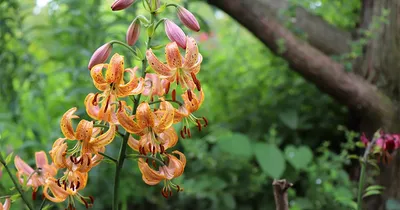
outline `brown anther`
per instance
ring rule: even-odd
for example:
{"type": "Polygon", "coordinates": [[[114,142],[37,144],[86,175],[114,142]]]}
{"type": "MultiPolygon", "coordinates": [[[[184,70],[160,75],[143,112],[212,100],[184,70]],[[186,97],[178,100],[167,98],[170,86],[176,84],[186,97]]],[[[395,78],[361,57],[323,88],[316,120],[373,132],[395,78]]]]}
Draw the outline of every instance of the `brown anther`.
{"type": "Polygon", "coordinates": [[[91,162],[91,158],[88,156],[87,155],[88,163],[87,161],[87,166],[90,166],[91,162]]]}
{"type": "Polygon", "coordinates": [[[189,101],[192,101],[193,98],[192,93],[190,89],[188,89],[187,92],[188,97],[189,101]]]}
{"type": "Polygon", "coordinates": [[[45,194],[43,192],[42,194],[42,200],[46,199],[45,198],[45,194]]]}
{"type": "Polygon", "coordinates": [[[146,160],[147,165],[149,160],[147,157],[146,160]]]}
{"type": "Polygon", "coordinates": [[[152,152],[152,146],[149,142],[148,147],[149,150],[151,154],[152,152]]]}
{"type": "Polygon", "coordinates": [[[180,186],[178,184],[177,186],[177,192],[181,191],[180,190],[180,186]]]}
{"type": "Polygon", "coordinates": [[[195,84],[198,91],[202,90],[201,89],[200,81],[196,78],[196,76],[192,71],[191,76],[195,84]]]}
{"type": "Polygon", "coordinates": [[[168,199],[168,193],[163,190],[162,189],[161,193],[163,196],[164,197],[167,199],[168,199]]]}
{"type": "Polygon", "coordinates": [[[156,164],[155,160],[152,160],[152,165],[155,169],[157,165],[156,164]]]}
{"type": "Polygon", "coordinates": [[[98,104],[97,100],[99,93],[96,93],[92,101],[92,105],[97,106],[98,104]]]}
{"type": "Polygon", "coordinates": [[[165,151],[165,149],[163,145],[160,145],[160,154],[163,154],[165,151]]]}
{"type": "Polygon", "coordinates": [[[176,91],[175,88],[172,92],[172,101],[176,101],[176,91]]]}
{"type": "Polygon", "coordinates": [[[204,123],[204,127],[207,127],[208,123],[208,120],[204,117],[201,118],[203,119],[205,124],[204,123]]]}
{"type": "Polygon", "coordinates": [[[70,188],[73,190],[75,190],[75,184],[74,186],[73,182],[70,183],[70,188]]]}
{"type": "Polygon", "coordinates": [[[185,136],[183,130],[182,131],[181,129],[180,134],[183,139],[185,139],[185,136]]]}
{"type": "Polygon", "coordinates": [[[83,202],[85,205],[86,209],[90,208],[89,207],[87,201],[82,197],[79,198],[83,201],[83,202]]]}
{"type": "Polygon", "coordinates": [[[71,162],[75,163],[74,158],[74,156],[70,156],[70,158],[71,162]]]}
{"type": "Polygon", "coordinates": [[[188,131],[188,137],[191,138],[191,133],[189,128],[188,131]]]}
{"type": "Polygon", "coordinates": [[[60,180],[59,178],[56,182],[59,187],[61,187],[60,180]]]}
{"type": "Polygon", "coordinates": [[[165,94],[168,94],[169,92],[170,86],[170,82],[167,82],[165,89],[165,94]]]}
{"type": "Polygon", "coordinates": [[[93,196],[88,196],[91,201],[91,205],[92,204],[94,203],[94,199],[93,196]]]}
{"type": "Polygon", "coordinates": [[[200,133],[202,129],[202,127],[200,121],[201,120],[196,120],[197,126],[200,133]]]}
{"type": "Polygon", "coordinates": [[[80,185],[80,181],[77,181],[76,188],[74,189],[79,189],[80,185]]]}
{"type": "Polygon", "coordinates": [[[154,101],[154,97],[155,96],[151,95],[150,100],[150,102],[153,102],[154,101]]]}
{"type": "Polygon", "coordinates": [[[76,164],[83,164],[83,159],[82,155],[79,159],[79,161],[76,161],[75,165],[76,164]]]}
{"type": "Polygon", "coordinates": [[[169,196],[172,197],[172,191],[169,191],[169,196]]]}
{"type": "Polygon", "coordinates": [[[66,181],[63,182],[64,186],[64,189],[66,192],[67,188],[67,184],[64,182],[66,181]]]}
{"type": "Polygon", "coordinates": [[[69,202],[68,208],[69,210],[73,210],[74,208],[72,204],[70,203],[69,202]]]}
{"type": "Polygon", "coordinates": [[[154,156],[155,155],[156,149],[154,145],[153,146],[152,150],[153,148],[152,152],[154,156]]]}
{"type": "Polygon", "coordinates": [[[109,103],[111,96],[108,96],[107,99],[104,111],[105,113],[108,109],[109,103]]]}
{"type": "Polygon", "coordinates": [[[36,190],[32,191],[32,200],[36,200],[36,191],[34,191],[36,190]]]}
{"type": "Polygon", "coordinates": [[[184,130],[184,134],[187,134],[187,129],[186,124],[183,129],[184,130]]]}
{"type": "Polygon", "coordinates": [[[178,86],[179,84],[180,81],[179,80],[179,77],[177,73],[176,76],[176,82],[178,86]]]}
{"type": "Polygon", "coordinates": [[[119,105],[119,107],[118,111],[122,111],[122,102],[120,101],[118,101],[119,105]]]}

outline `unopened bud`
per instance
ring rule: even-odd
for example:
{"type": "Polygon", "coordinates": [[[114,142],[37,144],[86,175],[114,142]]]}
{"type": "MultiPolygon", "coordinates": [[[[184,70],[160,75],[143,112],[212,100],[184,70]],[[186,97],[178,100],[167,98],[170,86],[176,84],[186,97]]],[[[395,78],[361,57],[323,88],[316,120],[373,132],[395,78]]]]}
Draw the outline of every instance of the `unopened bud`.
{"type": "Polygon", "coordinates": [[[134,20],[130,25],[127,31],[126,36],[126,40],[127,44],[131,46],[135,44],[137,41],[139,37],[140,33],[140,21],[138,20],[134,20]]]}
{"type": "Polygon", "coordinates": [[[182,29],[177,25],[173,22],[167,19],[164,24],[165,24],[165,30],[166,34],[170,40],[177,43],[181,48],[186,49],[186,36],[182,29]]]}
{"type": "Polygon", "coordinates": [[[200,26],[197,20],[193,14],[188,10],[185,8],[181,6],[177,7],[177,13],[180,20],[186,27],[192,30],[197,32],[200,31],[200,26]]]}
{"type": "Polygon", "coordinates": [[[112,4],[111,9],[114,11],[122,10],[127,8],[134,3],[135,0],[117,0],[112,4]]]}
{"type": "Polygon", "coordinates": [[[106,61],[110,54],[112,50],[112,46],[110,43],[106,43],[97,49],[93,54],[90,60],[88,65],[88,69],[91,70],[92,67],[98,64],[103,63],[106,61]]]}

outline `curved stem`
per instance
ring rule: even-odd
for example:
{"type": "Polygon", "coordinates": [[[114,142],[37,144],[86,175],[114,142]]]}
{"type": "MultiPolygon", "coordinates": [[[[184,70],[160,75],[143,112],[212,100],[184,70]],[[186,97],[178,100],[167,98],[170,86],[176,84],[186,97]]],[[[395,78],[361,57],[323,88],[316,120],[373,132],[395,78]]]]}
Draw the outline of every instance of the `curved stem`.
{"type": "Polygon", "coordinates": [[[33,208],[30,202],[28,202],[28,200],[25,195],[22,191],[21,187],[20,186],[16,181],[14,177],[13,177],[11,172],[4,160],[0,152],[0,161],[1,163],[4,167],[12,181],[15,187],[21,196],[22,199],[28,208],[28,209],[33,210],[33,208]]]}
{"type": "Polygon", "coordinates": [[[114,44],[118,44],[123,46],[133,53],[135,57],[136,56],[137,56],[136,52],[128,45],[126,43],[116,40],[111,40],[113,41],[108,42],[113,45],[114,44]]]}
{"type": "MultiPolygon", "coordinates": [[[[118,202],[119,196],[118,197],[119,192],[119,186],[121,169],[122,169],[124,161],[126,157],[126,153],[127,143],[129,138],[130,132],[129,134],[126,130],[121,144],[121,145],[118,158],[117,163],[114,180],[114,184],[113,203],[113,210],[118,210],[119,206],[118,207],[119,200],[118,202]]],[[[142,61],[142,77],[144,78],[146,73],[147,63],[147,61],[146,56],[142,61]]],[[[140,93],[134,101],[134,105],[132,113],[136,113],[137,108],[139,104],[141,96],[141,94],[140,93]]],[[[149,35],[146,45],[146,50],[149,49],[152,37],[150,36],[149,35]]],[[[150,24],[154,23],[154,16],[155,16],[152,12],[150,22],[150,24]]],[[[125,46],[125,45],[128,46],[124,43],[120,42],[121,43],[125,46]]],[[[119,43],[119,41],[114,42],[119,43]]]]}
{"type": "Polygon", "coordinates": [[[158,26],[166,20],[167,20],[167,18],[163,18],[161,19],[157,22],[155,26],[154,31],[155,32],[158,26]]]}
{"type": "Polygon", "coordinates": [[[99,154],[109,159],[115,163],[119,162],[114,158],[104,153],[100,152],[98,152],[99,154]]]}

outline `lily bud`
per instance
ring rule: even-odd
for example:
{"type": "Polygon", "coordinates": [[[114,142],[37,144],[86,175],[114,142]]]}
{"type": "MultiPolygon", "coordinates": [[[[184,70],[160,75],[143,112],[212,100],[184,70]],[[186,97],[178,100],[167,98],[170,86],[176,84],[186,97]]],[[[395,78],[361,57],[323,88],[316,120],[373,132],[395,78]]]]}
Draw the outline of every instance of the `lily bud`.
{"type": "Polygon", "coordinates": [[[192,30],[197,32],[200,31],[200,26],[197,20],[193,14],[188,10],[185,8],[181,6],[180,5],[177,9],[177,11],[178,17],[183,24],[188,28],[192,30]]]}
{"type": "Polygon", "coordinates": [[[90,60],[88,65],[88,69],[91,70],[92,67],[98,64],[103,63],[106,61],[110,54],[112,50],[112,46],[110,43],[106,43],[97,49],[93,54],[90,60]]]}
{"type": "Polygon", "coordinates": [[[164,24],[165,24],[165,30],[166,34],[170,40],[177,43],[181,48],[186,49],[186,36],[182,29],[177,25],[173,22],[167,19],[164,24]]]}
{"type": "Polygon", "coordinates": [[[131,46],[135,44],[137,41],[139,37],[140,33],[140,21],[138,20],[134,20],[130,25],[127,31],[126,36],[126,40],[127,44],[131,46]]]}
{"type": "Polygon", "coordinates": [[[111,9],[114,11],[122,10],[127,8],[134,3],[135,0],[117,0],[112,4],[111,9]]]}

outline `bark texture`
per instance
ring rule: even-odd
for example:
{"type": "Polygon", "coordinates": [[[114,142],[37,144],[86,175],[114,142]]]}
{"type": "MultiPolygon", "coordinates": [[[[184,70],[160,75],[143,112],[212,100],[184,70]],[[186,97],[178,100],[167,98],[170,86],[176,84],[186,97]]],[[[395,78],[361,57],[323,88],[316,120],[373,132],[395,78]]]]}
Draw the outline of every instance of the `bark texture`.
{"type": "MultiPolygon", "coordinates": [[[[362,0],[362,8],[359,28],[372,30],[374,35],[364,48],[363,55],[354,62],[353,69],[354,73],[347,73],[342,65],[330,59],[329,55],[349,52],[351,39],[350,33],[337,28],[329,24],[319,17],[311,14],[301,7],[295,7],[296,17],[290,19],[296,27],[307,34],[307,41],[298,38],[289,30],[283,26],[283,22],[289,20],[280,12],[289,8],[287,0],[208,0],[208,2],[224,11],[235,19],[251,32],[276,54],[282,57],[290,64],[291,68],[313,83],[321,90],[330,95],[340,103],[345,105],[362,117],[360,126],[362,131],[371,134],[379,128],[383,128],[389,132],[400,132],[400,115],[398,110],[400,98],[400,0],[362,0]],[[378,21],[386,9],[390,11],[387,17],[387,24],[378,21]]],[[[378,182],[386,187],[384,196],[373,196],[365,209],[384,209],[384,201],[390,198],[400,199],[400,182],[398,178],[400,174],[400,154],[389,167],[383,167],[378,182]]],[[[361,35],[355,38],[365,38],[361,35]]]]}

